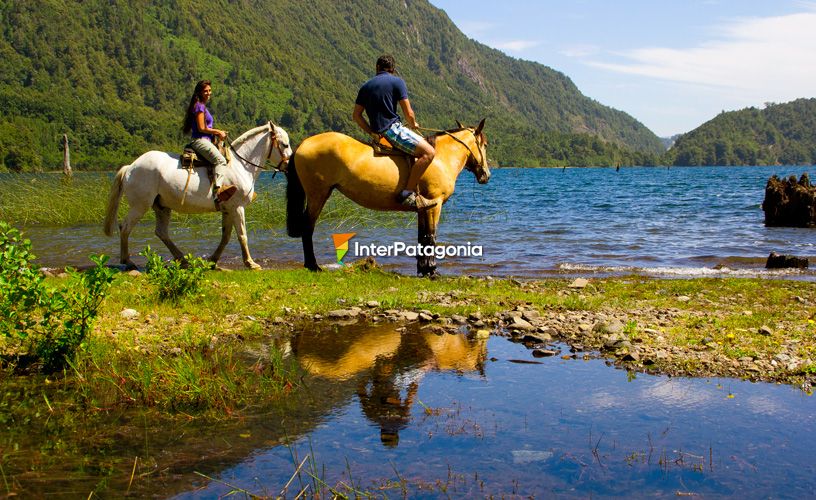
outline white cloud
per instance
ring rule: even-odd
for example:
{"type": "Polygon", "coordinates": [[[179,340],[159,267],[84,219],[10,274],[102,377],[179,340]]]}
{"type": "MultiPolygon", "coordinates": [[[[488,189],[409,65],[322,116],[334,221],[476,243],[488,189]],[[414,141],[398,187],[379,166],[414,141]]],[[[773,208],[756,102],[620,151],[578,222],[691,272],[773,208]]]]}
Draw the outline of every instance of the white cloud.
{"type": "Polygon", "coordinates": [[[509,41],[495,42],[490,44],[497,49],[518,52],[540,45],[540,42],[531,40],[513,40],[509,41]]]}
{"type": "Polygon", "coordinates": [[[688,84],[725,88],[736,97],[757,102],[770,101],[782,102],[801,97],[812,97],[816,92],[816,66],[812,63],[816,47],[816,11],[811,8],[809,12],[774,17],[738,19],[729,25],[719,27],[722,38],[705,42],[693,47],[682,49],[659,47],[642,48],[617,54],[622,61],[586,61],[593,66],[617,72],[688,84]]]}
{"type": "Polygon", "coordinates": [[[583,58],[596,55],[600,53],[601,49],[599,46],[591,44],[581,44],[579,45],[573,45],[562,48],[560,52],[563,55],[567,57],[578,58],[583,58]]]}

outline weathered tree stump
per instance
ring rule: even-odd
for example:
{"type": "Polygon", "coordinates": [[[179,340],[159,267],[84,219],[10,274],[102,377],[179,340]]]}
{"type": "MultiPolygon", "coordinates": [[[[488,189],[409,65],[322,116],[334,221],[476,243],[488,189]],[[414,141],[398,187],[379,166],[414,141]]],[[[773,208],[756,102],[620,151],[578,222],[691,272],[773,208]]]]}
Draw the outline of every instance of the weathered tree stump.
{"type": "Polygon", "coordinates": [[[801,227],[816,227],[816,188],[810,182],[807,173],[803,173],[798,182],[794,175],[783,181],[774,174],[766,183],[765,196],[762,206],[765,216],[765,226],[801,227]]]}
{"type": "Polygon", "coordinates": [[[766,269],[795,268],[804,269],[809,267],[809,262],[807,258],[800,257],[789,255],[782,255],[775,252],[771,252],[766,262],[766,269]]]}

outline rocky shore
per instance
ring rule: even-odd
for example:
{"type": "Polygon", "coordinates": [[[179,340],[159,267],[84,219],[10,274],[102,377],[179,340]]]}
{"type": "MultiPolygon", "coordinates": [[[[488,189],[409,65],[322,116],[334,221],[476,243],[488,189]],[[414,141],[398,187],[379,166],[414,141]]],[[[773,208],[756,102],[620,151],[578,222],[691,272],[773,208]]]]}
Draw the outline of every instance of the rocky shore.
{"type": "MultiPolygon", "coordinates": [[[[758,381],[792,384],[809,393],[816,382],[816,375],[810,371],[814,359],[801,356],[802,346],[799,340],[773,340],[774,349],[763,353],[735,357],[737,335],[758,336],[772,340],[780,335],[770,326],[762,326],[754,332],[740,331],[725,334],[721,340],[702,333],[699,341],[680,346],[668,332],[679,323],[714,323],[723,313],[712,307],[712,312],[692,311],[688,309],[645,307],[625,311],[607,308],[597,311],[570,310],[559,307],[541,310],[526,304],[518,304],[506,310],[489,315],[473,313],[467,316],[435,314],[428,310],[383,309],[377,301],[362,303],[312,316],[311,320],[345,323],[357,321],[407,323],[417,322],[439,334],[497,335],[525,345],[530,350],[532,358],[558,356],[564,359],[606,359],[608,364],[634,372],[693,377],[729,377],[758,381]]],[[[424,299],[442,305],[454,306],[463,300],[463,293],[455,290],[448,293],[428,294],[424,299]]],[[[559,294],[579,296],[589,283],[579,278],[559,294]]],[[[694,299],[682,295],[675,298],[678,303],[685,303],[694,299]]],[[[804,298],[794,297],[804,306],[811,306],[804,298]]],[[[753,313],[749,309],[738,313],[750,317],[753,313]]],[[[521,285],[535,288],[535,282],[521,285]]]]}

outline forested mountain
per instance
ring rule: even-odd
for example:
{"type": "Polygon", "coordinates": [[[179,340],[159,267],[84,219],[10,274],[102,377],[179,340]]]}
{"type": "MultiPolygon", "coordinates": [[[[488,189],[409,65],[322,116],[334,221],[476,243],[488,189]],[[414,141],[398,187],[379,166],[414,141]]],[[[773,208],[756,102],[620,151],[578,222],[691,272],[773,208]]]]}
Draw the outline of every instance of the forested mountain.
{"type": "Polygon", "coordinates": [[[465,37],[442,11],[423,0],[114,0],[0,0],[0,134],[0,169],[48,169],[61,166],[61,134],[68,133],[75,168],[116,168],[149,149],[179,150],[184,142],[179,130],[183,111],[197,79],[213,80],[212,109],[217,125],[235,135],[270,118],[286,128],[295,141],[328,129],[360,135],[350,117],[357,88],[373,74],[376,57],[385,52],[396,55],[399,73],[406,79],[421,125],[438,128],[453,127],[455,119],[472,124],[486,117],[491,159],[503,165],[574,165],[654,163],[662,147],[657,137],[632,117],[583,96],[567,76],[540,64],[512,58],[465,37]]]}
{"type": "Polygon", "coordinates": [[[724,112],[692,131],[680,137],[667,154],[667,163],[680,166],[711,165],[765,165],[788,164],[816,164],[816,98],[797,100],[783,104],[769,104],[763,109],[751,108],[730,112],[724,112]]]}

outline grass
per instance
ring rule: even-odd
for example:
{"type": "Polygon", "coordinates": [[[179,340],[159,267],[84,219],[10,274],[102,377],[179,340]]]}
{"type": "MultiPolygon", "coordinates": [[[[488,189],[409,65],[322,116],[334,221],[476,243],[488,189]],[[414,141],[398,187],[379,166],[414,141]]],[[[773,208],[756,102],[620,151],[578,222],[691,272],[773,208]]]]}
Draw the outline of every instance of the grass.
{"type": "MultiPolygon", "coordinates": [[[[99,225],[104,220],[107,200],[113,172],[78,172],[71,178],[66,178],[60,173],[30,174],[0,174],[0,219],[18,227],[39,226],[56,226],[99,225]]],[[[343,196],[337,195],[330,198],[319,220],[333,228],[380,227],[407,227],[413,224],[413,219],[396,212],[375,213],[358,206],[343,196]]],[[[256,229],[277,229],[285,227],[285,180],[266,181],[267,174],[263,174],[257,185],[258,198],[246,209],[248,225],[256,229]]],[[[174,226],[193,226],[205,224],[211,226],[216,213],[189,214],[173,213],[174,226]]],[[[123,199],[119,213],[120,219],[127,211],[127,202],[123,199]]],[[[149,211],[142,220],[150,221],[154,218],[153,212],[149,211]]]]}
{"type": "MultiPolygon", "coordinates": [[[[544,317],[588,312],[632,314],[624,323],[624,335],[648,342],[651,324],[636,313],[646,310],[672,311],[671,319],[661,329],[669,344],[694,350],[707,339],[719,356],[736,359],[746,356],[772,356],[783,345],[795,341],[801,359],[815,359],[816,346],[816,291],[809,282],[730,279],[660,280],[637,277],[593,279],[583,291],[570,290],[566,278],[535,281],[447,277],[432,281],[373,270],[364,271],[353,267],[315,274],[304,270],[207,272],[201,292],[177,303],[160,302],[146,276],[118,275],[88,341],[66,372],[47,378],[35,373],[20,377],[10,366],[0,367],[0,473],[6,493],[16,491],[8,470],[56,471],[57,476],[102,477],[99,488],[139,488],[160,473],[151,445],[157,426],[175,433],[166,440],[184,440],[179,449],[208,450],[209,433],[196,431],[212,420],[231,430],[224,434],[228,452],[241,457],[261,443],[249,429],[261,406],[277,400],[285,409],[289,398],[308,397],[309,388],[300,386],[300,373],[275,349],[256,349],[253,345],[273,346],[275,338],[286,338],[293,330],[313,328],[314,315],[377,301],[376,313],[389,309],[426,310],[445,316],[478,314],[487,319],[519,306],[538,309],[544,317]],[[138,319],[124,320],[119,313],[129,307],[139,312],[138,319]],[[770,325],[773,335],[759,334],[762,325],[770,325]],[[129,453],[114,454],[120,447],[129,453]]],[[[299,480],[288,493],[308,489],[329,494],[366,496],[354,482],[327,487],[313,458],[305,462],[293,460],[299,480]]],[[[702,369],[699,359],[678,359],[673,362],[689,373],[702,369]]],[[[203,461],[196,455],[170,457],[181,465],[203,461]]],[[[449,432],[482,432],[464,421],[449,432]]],[[[396,493],[407,484],[400,479],[387,487],[396,493]]],[[[452,483],[436,483],[434,491],[444,492],[452,483]]],[[[231,487],[234,493],[252,495],[249,491],[231,487]]],[[[812,374],[815,370],[813,362],[802,369],[812,374]]],[[[264,421],[276,413],[265,411],[264,421]]]]}

